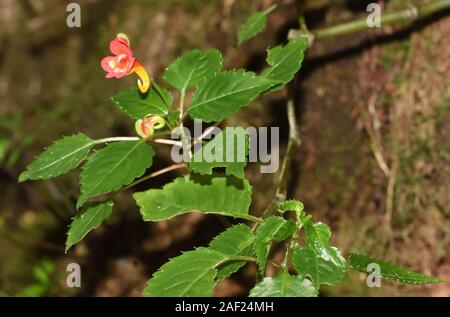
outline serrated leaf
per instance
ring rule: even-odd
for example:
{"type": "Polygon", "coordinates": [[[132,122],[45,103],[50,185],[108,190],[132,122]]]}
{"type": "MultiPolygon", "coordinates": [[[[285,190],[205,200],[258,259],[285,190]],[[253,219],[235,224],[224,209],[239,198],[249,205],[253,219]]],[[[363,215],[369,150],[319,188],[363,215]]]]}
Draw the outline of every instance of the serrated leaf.
{"type": "Polygon", "coordinates": [[[301,276],[291,275],[286,271],[282,271],[278,276],[274,277],[267,277],[261,282],[256,285],[250,292],[249,297],[315,297],[319,294],[317,291],[309,280],[302,277],[301,276]]]}
{"type": "Polygon", "coordinates": [[[412,284],[419,285],[437,283],[444,282],[445,280],[438,278],[415,272],[392,263],[386,262],[382,260],[359,254],[350,253],[348,261],[350,267],[361,272],[369,273],[373,271],[368,271],[368,266],[371,264],[378,264],[380,268],[380,276],[388,280],[396,281],[405,284],[412,284]]]}
{"type": "Polygon", "coordinates": [[[247,159],[249,147],[249,137],[245,129],[238,127],[228,127],[203,146],[194,153],[192,158],[188,165],[195,172],[204,175],[206,174],[211,175],[214,168],[222,167],[225,168],[226,175],[233,175],[239,178],[244,178],[244,169],[247,164],[247,159]]]}
{"type": "Polygon", "coordinates": [[[254,235],[248,226],[244,224],[238,224],[229,228],[217,236],[210,242],[209,247],[210,249],[229,255],[237,255],[253,244],[254,240],[254,235]]]}
{"type": "Polygon", "coordinates": [[[251,72],[246,72],[242,70],[237,71],[233,71],[217,73],[200,84],[193,96],[191,104],[188,110],[189,115],[195,119],[199,119],[206,122],[219,121],[227,117],[248,104],[262,92],[265,91],[278,82],[266,77],[260,77],[251,72]]]}
{"type": "Polygon", "coordinates": [[[256,12],[249,17],[240,28],[238,32],[238,41],[239,45],[248,40],[254,37],[258,34],[265,28],[267,21],[266,15],[262,12],[256,12]]]}
{"type": "Polygon", "coordinates": [[[331,231],[329,227],[325,224],[320,222],[316,223],[312,223],[311,220],[309,220],[305,222],[305,230],[307,237],[307,242],[310,243],[314,243],[319,242],[321,246],[328,246],[329,244],[329,240],[331,236],[331,231]]]}
{"type": "Polygon", "coordinates": [[[261,273],[264,275],[266,266],[266,262],[272,241],[275,241],[279,242],[284,240],[290,236],[295,232],[296,228],[295,224],[291,220],[286,220],[280,217],[273,216],[268,218],[260,225],[256,231],[255,240],[255,248],[258,265],[261,273]]]}
{"type": "MultiPolygon", "coordinates": [[[[254,235],[248,226],[242,224],[238,224],[228,229],[224,232],[214,238],[209,245],[209,249],[220,252],[224,254],[235,256],[252,256],[253,252],[254,235]]],[[[221,281],[240,269],[240,268],[246,264],[246,261],[230,261],[218,267],[218,271],[216,281],[221,281]]]]}
{"type": "Polygon", "coordinates": [[[279,242],[284,240],[293,235],[297,228],[294,222],[290,220],[286,220],[286,221],[282,227],[278,230],[276,232],[273,238],[275,242],[276,241],[279,242]]]}
{"type": "Polygon", "coordinates": [[[208,248],[201,247],[194,250],[186,252],[163,265],[153,276],[144,291],[144,295],[149,296],[211,296],[214,285],[234,272],[242,266],[242,261],[234,262],[230,261],[233,256],[240,255],[252,245],[254,237],[250,229],[246,225],[240,224],[230,228],[216,237],[210,244],[208,248]],[[239,267],[235,266],[239,263],[239,267]]]}
{"type": "Polygon", "coordinates": [[[171,297],[194,296],[211,296],[215,278],[217,273],[215,266],[223,260],[224,255],[218,252],[204,248],[199,248],[195,250],[186,252],[181,255],[172,259],[161,267],[153,276],[144,290],[144,296],[171,297]]]}
{"type": "Polygon", "coordinates": [[[305,247],[295,249],[292,255],[291,260],[294,267],[301,276],[310,276],[314,285],[318,290],[321,284],[336,285],[344,279],[346,274],[346,264],[345,260],[338,249],[329,245],[330,230],[325,224],[321,223],[313,224],[309,219],[305,224],[305,229],[307,236],[307,242],[305,247]]]}
{"type": "Polygon", "coordinates": [[[304,209],[304,205],[300,201],[294,200],[286,200],[280,204],[279,210],[282,212],[290,211],[294,211],[297,213],[301,213],[304,209]]]}
{"type": "Polygon", "coordinates": [[[111,98],[122,112],[134,119],[141,119],[148,115],[158,115],[162,116],[167,115],[172,104],[173,98],[172,94],[164,88],[152,83],[149,91],[146,95],[141,94],[137,88],[133,88],[127,91],[125,91],[111,98]]]}
{"type": "Polygon", "coordinates": [[[282,202],[279,207],[279,211],[282,213],[289,211],[293,211],[297,214],[296,215],[297,226],[300,226],[302,223],[302,218],[304,210],[304,206],[302,202],[295,200],[287,200],[283,202],[282,202]]]}
{"type": "MultiPolygon", "coordinates": [[[[304,56],[304,51],[308,48],[308,43],[307,39],[302,37],[288,42],[285,46],[281,45],[275,47],[268,50],[267,63],[272,66],[262,71],[261,77],[272,79],[277,81],[283,85],[291,81],[294,77],[301,67],[304,56]]],[[[278,88],[280,84],[272,86],[271,90],[278,88]]]]}
{"type": "Polygon", "coordinates": [[[346,273],[345,268],[345,260],[337,249],[333,247],[323,248],[315,248],[311,246],[306,246],[308,247],[294,250],[291,260],[294,267],[301,276],[310,276],[317,290],[321,284],[335,285],[341,282],[344,278],[346,273]]]}
{"type": "MultiPolygon", "coordinates": [[[[219,267],[218,268],[217,274],[215,280],[218,282],[225,280],[228,277],[239,270],[240,269],[248,262],[246,261],[239,261],[235,260],[237,261],[231,261],[227,262],[219,267]]],[[[252,257],[254,253],[254,246],[250,246],[238,254],[240,256],[252,257]]]]}
{"type": "Polygon", "coordinates": [[[221,53],[216,49],[211,49],[207,51],[202,51],[195,49],[184,54],[175,60],[165,71],[164,76],[165,81],[174,87],[181,91],[185,91],[190,88],[198,84],[205,79],[211,76],[222,68],[223,59],[221,53]]]}
{"type": "Polygon", "coordinates": [[[113,201],[107,201],[105,202],[87,204],[73,219],[68,232],[67,237],[65,251],[66,252],[74,245],[81,241],[90,231],[99,227],[103,222],[103,221],[109,217],[112,211],[113,207],[113,201]]]}
{"type": "Polygon", "coordinates": [[[85,165],[80,175],[80,188],[81,194],[77,204],[77,209],[86,202],[88,198],[119,189],[122,186],[130,184],[134,179],[143,175],[146,169],[152,165],[155,152],[150,145],[146,144],[142,139],[138,141],[124,141],[111,144],[100,150],[90,157],[88,161],[85,165]]]}
{"type": "Polygon", "coordinates": [[[48,179],[65,173],[77,167],[87,156],[90,149],[96,142],[82,133],[57,140],[51,145],[31,163],[23,173],[19,177],[19,182],[22,182],[28,179],[34,180],[39,179],[48,179]]]}
{"type": "Polygon", "coordinates": [[[179,116],[180,112],[178,111],[172,111],[167,114],[166,119],[167,124],[170,130],[174,129],[177,125],[178,124],[179,116]]]}
{"type": "Polygon", "coordinates": [[[145,221],[155,221],[166,220],[181,214],[193,211],[208,213],[212,213],[239,218],[248,219],[252,219],[248,212],[251,201],[251,187],[248,181],[231,176],[227,176],[220,174],[214,174],[211,176],[207,176],[191,174],[185,177],[180,177],[176,179],[171,183],[167,184],[161,189],[151,189],[144,192],[138,192],[133,195],[140,209],[141,215],[145,221]]]}

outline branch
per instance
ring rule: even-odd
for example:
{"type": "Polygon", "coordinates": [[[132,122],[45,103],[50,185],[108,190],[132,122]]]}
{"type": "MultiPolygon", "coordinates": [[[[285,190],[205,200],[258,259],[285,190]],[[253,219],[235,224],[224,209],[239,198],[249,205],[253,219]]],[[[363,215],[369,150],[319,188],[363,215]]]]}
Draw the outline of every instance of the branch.
{"type": "MultiPolygon", "coordinates": [[[[289,98],[287,104],[287,112],[289,127],[289,136],[287,148],[285,155],[283,159],[282,167],[278,182],[278,185],[276,191],[275,196],[264,211],[261,218],[266,219],[275,213],[279,206],[287,197],[288,187],[290,179],[292,162],[293,162],[295,154],[301,142],[296,120],[295,111],[294,98],[291,93],[291,89],[286,88],[289,98]]],[[[302,24],[303,12],[304,4],[305,4],[304,0],[295,0],[295,3],[299,18],[299,23],[303,30],[306,30],[306,25],[302,24]]],[[[255,225],[252,229],[256,229],[255,225]]],[[[292,82],[290,86],[294,85],[292,82]]]]}
{"type": "Polygon", "coordinates": [[[295,114],[295,108],[293,99],[292,98],[287,101],[287,111],[289,126],[289,138],[286,153],[283,160],[282,167],[277,188],[276,193],[274,198],[266,209],[263,213],[262,218],[265,219],[272,215],[276,210],[282,201],[286,200],[289,182],[292,171],[291,170],[292,163],[296,152],[301,143],[300,136],[298,131],[297,122],[295,114]]]}
{"type": "MultiPolygon", "coordinates": [[[[394,12],[382,14],[381,19],[382,26],[404,23],[409,23],[432,16],[434,14],[445,10],[450,9],[450,0],[438,0],[431,3],[419,6],[415,5],[411,5],[407,8],[394,12]]],[[[348,35],[364,31],[368,29],[367,23],[367,19],[364,18],[353,21],[343,23],[328,27],[313,30],[309,33],[313,36],[314,40],[323,40],[335,38],[341,36],[348,35]]],[[[300,30],[291,29],[289,33],[289,38],[293,39],[304,35],[304,33],[300,30]]]]}
{"type": "Polygon", "coordinates": [[[379,130],[380,122],[375,109],[375,105],[377,98],[377,94],[373,94],[369,99],[368,104],[368,114],[367,116],[363,114],[364,119],[364,123],[368,136],[370,140],[370,146],[373,153],[376,161],[379,167],[385,176],[388,177],[391,171],[384,157],[383,153],[383,149],[381,139],[381,134],[379,130]]]}
{"type": "Polygon", "coordinates": [[[386,198],[386,216],[385,214],[387,225],[388,223],[389,228],[391,228],[392,224],[392,220],[394,203],[395,189],[397,178],[397,172],[399,163],[398,158],[399,157],[395,157],[392,165],[391,172],[389,175],[386,198]]]}

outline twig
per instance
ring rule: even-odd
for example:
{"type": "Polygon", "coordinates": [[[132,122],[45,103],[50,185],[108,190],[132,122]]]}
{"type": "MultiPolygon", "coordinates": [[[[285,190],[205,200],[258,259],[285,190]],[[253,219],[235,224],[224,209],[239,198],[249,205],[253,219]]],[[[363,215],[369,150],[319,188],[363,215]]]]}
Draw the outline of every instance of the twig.
{"type": "Polygon", "coordinates": [[[182,143],[179,141],[172,140],[166,139],[154,139],[153,141],[156,143],[163,144],[179,146],[182,146],[182,143]]]}
{"type": "Polygon", "coordinates": [[[147,175],[135,181],[129,185],[123,188],[122,191],[126,190],[136,185],[154,177],[158,176],[177,169],[183,168],[186,166],[182,163],[178,163],[180,164],[176,164],[169,166],[157,171],[147,175]]]}
{"type": "Polygon", "coordinates": [[[277,4],[273,4],[273,5],[269,7],[269,8],[264,11],[263,12],[264,15],[267,15],[274,11],[277,7],[277,4]]]}
{"type": "Polygon", "coordinates": [[[110,138],[106,138],[100,139],[95,141],[95,144],[107,143],[110,142],[127,141],[137,141],[142,139],[138,137],[108,137],[110,138]]]}
{"type": "Polygon", "coordinates": [[[215,124],[205,129],[205,130],[199,137],[194,139],[194,143],[196,143],[200,142],[205,138],[212,132],[214,131],[214,127],[215,129],[219,123],[217,123],[215,124]]]}
{"type": "MultiPolygon", "coordinates": [[[[111,137],[109,138],[105,138],[97,140],[93,143],[98,144],[111,142],[128,141],[137,141],[142,140],[141,138],[137,137],[111,137]]],[[[180,146],[182,142],[166,139],[156,138],[158,139],[153,139],[152,141],[156,143],[172,145],[176,145],[180,146]]]]}
{"type": "Polygon", "coordinates": [[[393,209],[395,193],[395,188],[397,175],[398,165],[398,157],[395,157],[392,164],[391,172],[389,176],[389,179],[387,188],[386,201],[386,221],[389,227],[391,227],[392,223],[393,209]]]}
{"type": "Polygon", "coordinates": [[[193,143],[189,145],[191,146],[190,147],[194,146],[199,143],[203,141],[203,139],[209,136],[214,130],[218,125],[222,123],[222,120],[215,123],[215,124],[205,129],[205,130],[200,136],[193,139],[193,143]]]}
{"type": "MultiPolygon", "coordinates": [[[[289,127],[289,136],[287,148],[283,161],[278,183],[274,197],[262,214],[261,218],[265,219],[274,214],[278,207],[287,197],[288,186],[291,174],[291,167],[296,151],[301,143],[296,120],[294,100],[292,96],[290,96],[287,103],[287,112],[289,127]]],[[[297,8],[299,19],[299,23],[301,23],[302,11],[304,0],[296,0],[295,3],[297,8]]],[[[256,223],[252,229],[256,230],[256,223]]],[[[290,90],[286,88],[289,96],[290,90]]],[[[306,28],[306,25],[301,27],[306,28]]]]}
{"type": "Polygon", "coordinates": [[[300,136],[298,131],[297,122],[295,114],[295,110],[294,101],[290,98],[287,103],[287,111],[289,126],[289,138],[286,153],[283,160],[282,167],[279,178],[278,184],[274,198],[268,206],[263,213],[262,218],[265,219],[273,214],[276,210],[281,202],[285,200],[287,196],[288,187],[291,174],[291,168],[294,157],[297,150],[301,143],[300,136]]]}
{"type": "Polygon", "coordinates": [[[377,98],[375,93],[369,99],[368,106],[368,110],[369,114],[372,118],[372,124],[369,120],[365,120],[365,125],[370,141],[370,146],[375,158],[378,165],[386,177],[389,177],[391,171],[386,162],[384,158],[382,149],[381,138],[379,130],[379,121],[376,113],[375,106],[376,100],[377,98]]]}

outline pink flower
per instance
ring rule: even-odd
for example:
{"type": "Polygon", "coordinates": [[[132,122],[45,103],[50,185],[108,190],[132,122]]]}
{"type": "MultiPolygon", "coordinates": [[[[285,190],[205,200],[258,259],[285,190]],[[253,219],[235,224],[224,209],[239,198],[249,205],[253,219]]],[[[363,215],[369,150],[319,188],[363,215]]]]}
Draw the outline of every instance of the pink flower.
{"type": "Polygon", "coordinates": [[[147,92],[150,86],[150,79],[148,73],[140,63],[136,59],[133,55],[133,53],[130,48],[130,43],[128,38],[124,33],[119,33],[115,39],[110,42],[110,50],[114,56],[106,56],[101,62],[101,66],[107,73],[105,78],[120,78],[135,73],[139,76],[138,82],[138,86],[141,92],[143,93],[147,92]]]}

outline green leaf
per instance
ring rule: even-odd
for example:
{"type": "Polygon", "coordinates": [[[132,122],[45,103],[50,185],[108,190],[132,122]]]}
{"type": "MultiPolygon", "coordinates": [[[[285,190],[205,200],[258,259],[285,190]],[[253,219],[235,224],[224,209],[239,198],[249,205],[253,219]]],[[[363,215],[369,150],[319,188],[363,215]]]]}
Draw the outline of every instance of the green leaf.
{"type": "Polygon", "coordinates": [[[205,176],[192,174],[185,177],[180,177],[176,179],[171,183],[167,184],[161,189],[151,189],[144,192],[135,193],[133,196],[140,208],[141,215],[145,221],[157,221],[169,219],[178,215],[192,211],[217,214],[239,218],[248,219],[254,219],[248,213],[249,208],[251,201],[251,187],[248,181],[246,180],[220,174],[216,174],[211,176],[205,176]]]}
{"type": "Polygon", "coordinates": [[[289,211],[293,211],[296,213],[296,217],[297,225],[298,226],[302,225],[302,218],[304,210],[304,206],[302,202],[295,200],[287,200],[283,202],[282,202],[279,207],[279,211],[282,213],[289,211]]]}
{"type": "Polygon", "coordinates": [[[267,16],[262,12],[256,12],[249,17],[241,27],[238,32],[238,41],[239,45],[248,40],[254,37],[258,34],[265,28],[267,21],[267,16]]]}
{"type": "Polygon", "coordinates": [[[32,273],[34,277],[39,283],[44,284],[45,284],[49,283],[51,274],[54,270],[54,263],[47,259],[44,259],[37,265],[32,268],[32,273]]]}
{"type": "Polygon", "coordinates": [[[250,229],[246,225],[240,224],[230,228],[216,237],[210,244],[208,248],[201,247],[194,250],[186,252],[163,265],[153,276],[144,291],[144,295],[149,296],[211,296],[214,285],[234,272],[242,266],[242,261],[233,262],[233,257],[238,256],[252,245],[254,237],[250,229]]]}
{"type": "Polygon", "coordinates": [[[345,261],[338,250],[332,247],[328,248],[316,248],[310,246],[303,248],[294,250],[291,261],[299,274],[303,276],[310,276],[317,290],[321,284],[336,285],[344,279],[345,275],[345,261]]]}
{"type": "Polygon", "coordinates": [[[304,209],[304,205],[299,201],[295,200],[287,200],[283,202],[280,205],[279,209],[282,213],[288,211],[294,211],[299,214],[301,214],[302,213],[304,209]]]}
{"type": "MultiPolygon", "coordinates": [[[[302,62],[304,58],[304,53],[308,46],[308,42],[306,38],[303,37],[298,39],[292,40],[284,46],[283,45],[277,46],[268,50],[267,63],[272,66],[262,71],[261,77],[263,77],[278,81],[282,86],[292,80],[301,67],[302,62]]],[[[272,89],[282,87],[278,84],[272,87],[272,89]]]]}
{"type": "Polygon", "coordinates": [[[109,217],[112,211],[113,207],[113,201],[105,201],[107,202],[94,203],[88,204],[74,217],[69,230],[67,236],[65,251],[66,252],[74,245],[81,241],[90,231],[99,227],[103,222],[103,221],[109,217]]]}
{"type": "Polygon", "coordinates": [[[249,297],[315,297],[319,294],[310,281],[300,276],[291,275],[286,271],[282,271],[278,276],[274,277],[267,277],[261,282],[256,285],[250,292],[249,297]]]}
{"type": "MultiPolygon", "coordinates": [[[[243,261],[236,260],[232,261],[229,261],[219,266],[218,269],[217,275],[215,280],[218,282],[225,280],[228,277],[239,270],[241,268],[247,263],[247,261],[243,261]]],[[[252,257],[254,254],[254,246],[250,246],[238,254],[238,256],[252,257]]]]}
{"type": "MultiPolygon", "coordinates": [[[[252,256],[253,252],[254,235],[253,234],[249,227],[243,224],[238,224],[228,229],[224,232],[214,238],[209,245],[209,249],[223,253],[232,256],[252,256]]],[[[221,281],[240,269],[240,268],[246,264],[246,261],[229,261],[218,267],[218,271],[216,281],[221,281]]]]}
{"type": "Polygon", "coordinates": [[[372,258],[361,254],[350,253],[348,260],[350,267],[361,272],[369,273],[372,271],[368,271],[368,266],[374,263],[380,265],[380,276],[388,280],[396,281],[405,284],[412,284],[419,285],[436,283],[445,282],[445,280],[412,271],[406,268],[401,267],[395,264],[383,261],[379,259],[372,258]]]}
{"type": "Polygon", "coordinates": [[[262,92],[275,85],[279,81],[274,81],[269,78],[257,76],[253,73],[242,70],[233,71],[217,73],[200,84],[192,99],[188,112],[191,117],[195,119],[199,119],[206,122],[219,121],[227,117],[248,104],[262,92]]]}
{"type": "Polygon", "coordinates": [[[87,156],[90,149],[96,142],[82,133],[59,139],[50,146],[30,164],[27,168],[19,177],[19,182],[22,182],[28,179],[34,180],[39,179],[48,179],[65,173],[77,167],[87,156]]]}
{"type": "Polygon", "coordinates": [[[161,267],[153,276],[144,290],[144,296],[161,297],[204,296],[211,296],[214,285],[217,271],[214,267],[223,260],[223,254],[206,248],[199,248],[195,250],[186,252],[182,255],[172,259],[161,267]]]}
{"type": "Polygon", "coordinates": [[[329,244],[329,240],[331,236],[331,232],[329,227],[325,224],[320,222],[314,224],[309,220],[305,222],[305,231],[307,235],[307,242],[312,244],[317,242],[322,246],[328,246],[329,244]]]}
{"type": "Polygon", "coordinates": [[[164,88],[152,83],[149,92],[144,95],[140,93],[136,87],[112,97],[113,102],[117,105],[119,109],[127,115],[134,119],[141,119],[148,115],[158,115],[162,116],[167,115],[172,104],[173,98],[172,94],[164,88]]]}
{"type": "Polygon", "coordinates": [[[296,224],[289,220],[286,220],[281,217],[272,216],[266,219],[258,228],[256,232],[255,239],[255,247],[257,260],[260,271],[263,276],[265,272],[266,263],[270,247],[273,241],[279,242],[284,240],[290,236],[294,233],[296,229],[296,224]]]}
{"type": "Polygon", "coordinates": [[[192,158],[188,165],[195,172],[201,174],[206,174],[211,175],[215,167],[224,167],[227,175],[233,175],[239,178],[244,178],[244,169],[247,164],[247,159],[249,147],[249,137],[245,129],[238,127],[228,127],[216,136],[209,142],[203,145],[194,153],[192,158]]]}
{"type": "Polygon", "coordinates": [[[178,124],[179,116],[180,112],[178,111],[170,111],[167,115],[166,117],[166,121],[168,126],[170,130],[174,129],[178,124]]]}
{"type": "Polygon", "coordinates": [[[164,78],[166,82],[181,91],[185,91],[190,88],[198,84],[205,79],[211,76],[222,68],[223,59],[221,53],[216,49],[211,49],[207,51],[201,51],[196,49],[184,54],[175,60],[166,70],[164,74],[164,78]]]}
{"type": "Polygon", "coordinates": [[[9,140],[7,138],[3,137],[0,136],[0,166],[7,155],[8,148],[10,144],[9,140]]]}
{"type": "Polygon", "coordinates": [[[306,247],[302,248],[298,248],[294,250],[291,260],[294,267],[301,276],[310,276],[315,286],[318,290],[321,284],[335,285],[342,281],[345,277],[346,271],[346,264],[345,260],[338,249],[329,245],[330,230],[325,224],[321,223],[313,224],[309,219],[305,224],[305,229],[307,236],[307,240],[306,247]]]}
{"type": "Polygon", "coordinates": [[[90,157],[88,161],[85,165],[80,175],[80,188],[81,194],[77,204],[77,209],[86,202],[88,198],[119,189],[121,187],[129,184],[136,178],[142,176],[147,168],[151,166],[153,161],[154,151],[150,145],[146,144],[142,139],[138,141],[124,141],[111,144],[100,150],[90,157]]]}
{"type": "Polygon", "coordinates": [[[17,294],[17,296],[26,297],[40,297],[44,296],[47,291],[47,285],[43,285],[38,283],[34,284],[32,284],[26,287],[17,294]]]}

